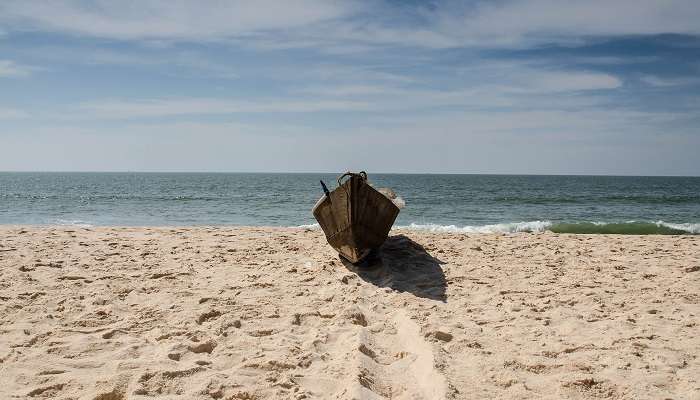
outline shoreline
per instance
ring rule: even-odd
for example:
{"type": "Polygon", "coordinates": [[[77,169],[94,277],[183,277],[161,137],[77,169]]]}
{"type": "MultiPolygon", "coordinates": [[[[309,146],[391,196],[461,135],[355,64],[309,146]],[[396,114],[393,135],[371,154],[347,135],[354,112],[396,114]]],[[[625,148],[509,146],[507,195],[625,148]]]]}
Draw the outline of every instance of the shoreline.
{"type": "Polygon", "coordinates": [[[0,384],[11,398],[147,399],[310,398],[449,398],[692,398],[700,395],[697,324],[700,286],[700,236],[524,233],[463,234],[394,230],[382,250],[381,264],[362,270],[341,261],[318,229],[275,227],[97,227],[0,225],[0,384]]]}
{"type": "MultiPolygon", "coordinates": [[[[700,235],[700,223],[667,223],[662,221],[656,222],[641,222],[641,224],[660,227],[659,231],[646,229],[643,233],[608,231],[602,229],[592,232],[585,229],[578,231],[561,231],[547,229],[559,226],[595,226],[604,227],[610,225],[617,226],[629,224],[640,224],[632,221],[627,223],[591,223],[587,222],[567,223],[552,223],[548,221],[532,221],[530,222],[519,222],[468,226],[425,224],[398,225],[393,227],[390,234],[400,232],[429,233],[451,235],[497,235],[530,234],[570,235],[583,236],[665,236],[676,237],[700,235]],[[503,227],[525,226],[529,227],[532,223],[535,229],[497,229],[503,227]]],[[[317,223],[305,225],[290,226],[258,225],[234,225],[228,224],[214,225],[97,225],[76,223],[72,224],[57,224],[53,223],[41,224],[0,224],[0,229],[85,229],[89,230],[96,229],[265,229],[276,230],[293,229],[322,231],[317,223]]]]}

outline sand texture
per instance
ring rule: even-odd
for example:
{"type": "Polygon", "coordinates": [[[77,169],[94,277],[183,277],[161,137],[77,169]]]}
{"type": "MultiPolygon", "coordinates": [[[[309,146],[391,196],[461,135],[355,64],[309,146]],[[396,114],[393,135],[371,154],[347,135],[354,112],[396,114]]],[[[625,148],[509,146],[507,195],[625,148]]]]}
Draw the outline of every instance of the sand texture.
{"type": "Polygon", "coordinates": [[[70,399],[103,400],[138,399],[450,399],[512,398],[700,399],[700,237],[527,234],[501,235],[467,235],[395,231],[383,248],[381,263],[372,269],[360,271],[340,261],[318,230],[273,228],[89,228],[0,226],[0,399],[70,399]]]}

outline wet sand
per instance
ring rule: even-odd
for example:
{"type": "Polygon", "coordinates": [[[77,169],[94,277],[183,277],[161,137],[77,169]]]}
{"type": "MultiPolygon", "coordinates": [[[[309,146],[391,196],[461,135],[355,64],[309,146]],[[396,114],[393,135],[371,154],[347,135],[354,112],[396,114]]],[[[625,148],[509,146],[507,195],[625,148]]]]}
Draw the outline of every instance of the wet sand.
{"type": "Polygon", "coordinates": [[[339,399],[601,398],[700,399],[700,377],[698,321],[700,312],[700,236],[639,236],[542,234],[472,235],[395,231],[382,249],[381,258],[372,268],[358,269],[340,260],[318,230],[276,228],[92,228],[0,226],[0,398],[119,400],[124,399],[339,399]]]}

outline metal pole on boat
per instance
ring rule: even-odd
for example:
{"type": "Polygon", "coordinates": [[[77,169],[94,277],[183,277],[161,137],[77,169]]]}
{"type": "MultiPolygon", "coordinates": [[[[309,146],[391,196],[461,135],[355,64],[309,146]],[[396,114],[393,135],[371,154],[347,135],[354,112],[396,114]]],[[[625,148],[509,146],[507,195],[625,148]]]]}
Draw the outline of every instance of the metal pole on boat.
{"type": "Polygon", "coordinates": [[[330,200],[330,193],[327,187],[323,181],[321,179],[320,181],[321,185],[326,197],[330,200]]]}

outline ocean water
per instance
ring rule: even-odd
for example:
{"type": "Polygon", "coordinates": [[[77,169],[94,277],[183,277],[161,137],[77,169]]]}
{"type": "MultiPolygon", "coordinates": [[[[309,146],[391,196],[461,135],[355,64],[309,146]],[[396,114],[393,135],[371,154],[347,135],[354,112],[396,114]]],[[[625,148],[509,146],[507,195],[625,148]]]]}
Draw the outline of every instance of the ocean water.
{"type": "MultiPolygon", "coordinates": [[[[370,180],[376,187],[392,187],[406,203],[397,220],[396,225],[410,228],[450,232],[499,232],[544,231],[583,233],[629,233],[700,234],[700,177],[536,176],[496,175],[418,175],[369,173],[370,180]]],[[[0,173],[0,224],[143,226],[213,225],[302,226],[315,224],[310,210],[322,193],[319,180],[323,179],[332,190],[336,185],[336,174],[156,173],[6,173],[0,173]]]]}

